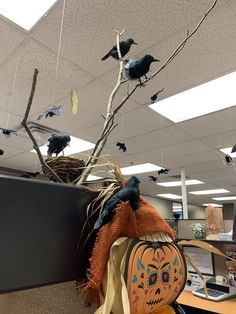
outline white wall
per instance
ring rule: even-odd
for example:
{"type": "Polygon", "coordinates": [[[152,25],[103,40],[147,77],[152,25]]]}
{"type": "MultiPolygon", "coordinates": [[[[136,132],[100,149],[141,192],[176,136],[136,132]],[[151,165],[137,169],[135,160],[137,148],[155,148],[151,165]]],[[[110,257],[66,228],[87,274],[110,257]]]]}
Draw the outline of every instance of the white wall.
{"type": "Polygon", "coordinates": [[[154,207],[155,207],[162,217],[166,219],[170,219],[173,218],[172,207],[172,201],[162,199],[149,196],[143,195],[144,198],[154,207]]]}

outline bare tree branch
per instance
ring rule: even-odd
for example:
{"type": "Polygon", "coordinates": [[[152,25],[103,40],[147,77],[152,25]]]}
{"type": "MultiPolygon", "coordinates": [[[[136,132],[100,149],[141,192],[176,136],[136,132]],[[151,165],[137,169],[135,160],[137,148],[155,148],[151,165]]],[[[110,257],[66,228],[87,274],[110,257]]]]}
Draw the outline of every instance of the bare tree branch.
{"type": "Polygon", "coordinates": [[[43,158],[38,145],[36,141],[27,124],[27,121],[31,107],[35,91],[37,81],[37,77],[39,72],[38,69],[35,69],[34,72],[31,90],[28,102],[23,120],[22,120],[21,124],[25,129],[30,138],[33,143],[33,146],[36,151],[38,155],[38,157],[42,166],[42,169],[47,169],[51,174],[57,182],[63,183],[63,182],[56,174],[45,162],[43,158]]]}
{"type": "Polygon", "coordinates": [[[97,158],[100,154],[106,143],[108,135],[109,135],[113,128],[114,120],[114,113],[112,113],[112,109],[113,103],[114,98],[121,85],[122,79],[123,65],[124,61],[121,54],[119,41],[120,43],[120,38],[124,32],[124,29],[120,32],[116,30],[114,31],[118,34],[116,39],[117,43],[117,49],[120,63],[119,67],[119,71],[116,85],[112,91],[108,101],[107,110],[103,130],[93,150],[93,151],[86,164],[86,167],[79,179],[78,181],[74,180],[80,184],[85,181],[91,170],[93,165],[97,162],[97,158]]]}
{"type": "MultiPolygon", "coordinates": [[[[142,87],[140,83],[136,84],[131,91],[129,91],[112,113],[113,100],[115,96],[121,85],[128,80],[122,81],[122,77],[123,65],[124,61],[121,56],[120,49],[119,41],[121,36],[124,32],[124,29],[122,32],[114,31],[117,32],[117,48],[120,61],[119,73],[116,85],[113,90],[109,98],[107,109],[107,113],[105,118],[103,130],[86,164],[86,167],[81,176],[78,180],[74,180],[80,184],[84,182],[89,174],[93,166],[97,161],[99,156],[107,141],[107,137],[113,129],[114,121],[115,116],[135,91],[138,87],[142,87]]],[[[171,63],[176,56],[180,53],[185,46],[187,42],[198,30],[206,18],[214,8],[219,0],[214,0],[212,5],[203,16],[197,25],[191,33],[190,33],[188,29],[186,38],[181,42],[170,56],[160,68],[151,75],[151,77],[143,81],[142,84],[147,83],[164,69],[167,65],[171,63]]]]}

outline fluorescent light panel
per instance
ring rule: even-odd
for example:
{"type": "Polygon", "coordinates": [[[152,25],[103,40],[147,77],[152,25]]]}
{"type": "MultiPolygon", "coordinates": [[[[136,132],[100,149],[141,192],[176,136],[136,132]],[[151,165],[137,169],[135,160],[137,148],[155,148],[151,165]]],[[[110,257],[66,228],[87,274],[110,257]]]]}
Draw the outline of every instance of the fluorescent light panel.
{"type": "Polygon", "coordinates": [[[232,200],[236,200],[236,196],[230,196],[226,197],[221,197],[211,198],[217,201],[221,201],[232,200]]]}
{"type": "Polygon", "coordinates": [[[123,175],[127,175],[143,173],[155,171],[157,171],[163,168],[163,167],[158,166],[150,163],[146,163],[142,164],[126,167],[121,168],[121,171],[123,175]]]}
{"type": "Polygon", "coordinates": [[[169,199],[182,199],[182,196],[177,195],[169,193],[164,193],[166,194],[157,194],[157,196],[169,199]]]}
{"type": "Polygon", "coordinates": [[[26,30],[30,30],[37,22],[49,9],[57,0],[39,0],[35,1],[31,0],[2,0],[0,3],[0,14],[26,30]]]}
{"type": "Polygon", "coordinates": [[[230,107],[236,105],[235,88],[236,72],[234,72],[200,85],[178,94],[155,103],[148,106],[152,109],[160,114],[176,123],[197,117],[213,112],[230,107]]]}
{"type": "Polygon", "coordinates": [[[226,148],[220,149],[220,151],[222,151],[226,156],[228,154],[229,155],[233,158],[236,158],[236,152],[232,153],[231,154],[232,147],[228,147],[226,148]]]}
{"type": "MultiPolygon", "coordinates": [[[[162,186],[167,187],[173,187],[182,186],[182,181],[172,181],[170,182],[164,182],[158,183],[156,184],[162,186]]],[[[186,180],[185,183],[187,185],[191,185],[204,184],[204,182],[197,180],[194,179],[190,180],[186,180]]]]}
{"type": "Polygon", "coordinates": [[[190,194],[199,195],[215,194],[228,193],[229,193],[231,192],[225,189],[211,189],[213,190],[209,190],[193,191],[189,192],[190,194]]]}
{"type": "Polygon", "coordinates": [[[207,204],[202,204],[202,205],[207,207],[208,206],[219,207],[223,207],[223,205],[214,203],[209,203],[207,204]]]}
{"type": "MultiPolygon", "coordinates": [[[[71,140],[69,144],[64,150],[64,155],[67,156],[82,152],[94,148],[95,144],[91,143],[81,139],[71,136],[70,135],[71,140]]],[[[46,144],[40,147],[40,149],[42,155],[47,156],[48,145],[46,144]]],[[[36,153],[36,151],[34,149],[30,151],[36,153]]],[[[58,156],[62,155],[62,152],[58,155],[58,156]]]]}

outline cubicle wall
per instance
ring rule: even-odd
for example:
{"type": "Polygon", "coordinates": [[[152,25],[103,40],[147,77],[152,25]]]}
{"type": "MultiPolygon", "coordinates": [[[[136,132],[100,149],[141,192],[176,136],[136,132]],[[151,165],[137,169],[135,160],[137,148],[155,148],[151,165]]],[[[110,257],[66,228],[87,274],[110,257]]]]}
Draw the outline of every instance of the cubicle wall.
{"type": "MultiPolygon", "coordinates": [[[[191,225],[194,223],[205,223],[205,219],[182,219],[178,221],[178,238],[194,238],[191,225]]],[[[232,220],[224,220],[224,226],[225,232],[228,232],[232,230],[233,222],[232,220]]]]}
{"type": "MultiPolygon", "coordinates": [[[[1,256],[0,279],[0,293],[71,280],[84,277],[88,264],[88,258],[91,252],[93,245],[95,233],[86,247],[82,254],[78,255],[77,246],[86,217],[86,213],[87,205],[97,196],[97,192],[92,192],[87,189],[82,187],[78,188],[73,186],[39,181],[28,179],[0,176],[0,189],[1,193],[0,204],[0,246],[1,256]]],[[[85,233],[83,239],[87,237],[85,233]]]]}
{"type": "MultiPolygon", "coordinates": [[[[196,223],[205,223],[205,219],[194,220],[184,219],[178,221],[178,239],[194,239],[191,224],[196,223]]],[[[227,274],[226,264],[225,263],[226,259],[223,257],[216,255],[214,255],[214,259],[215,273],[218,275],[222,275],[226,276],[227,274]]],[[[236,242],[230,241],[209,241],[211,240],[207,241],[207,242],[215,246],[220,249],[220,250],[225,251],[226,247],[234,247],[236,250],[236,242]]],[[[232,230],[233,221],[231,220],[224,220],[224,224],[225,232],[228,232],[232,230]]]]}

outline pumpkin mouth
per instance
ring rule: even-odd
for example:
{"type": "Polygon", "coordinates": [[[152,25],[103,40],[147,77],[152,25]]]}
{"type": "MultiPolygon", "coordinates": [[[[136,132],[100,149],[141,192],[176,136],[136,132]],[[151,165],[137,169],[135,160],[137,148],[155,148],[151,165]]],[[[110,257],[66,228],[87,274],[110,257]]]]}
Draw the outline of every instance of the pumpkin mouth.
{"type": "Polygon", "coordinates": [[[156,300],[151,300],[145,303],[148,305],[155,305],[159,303],[165,299],[161,297],[162,298],[154,299],[156,300]]]}

